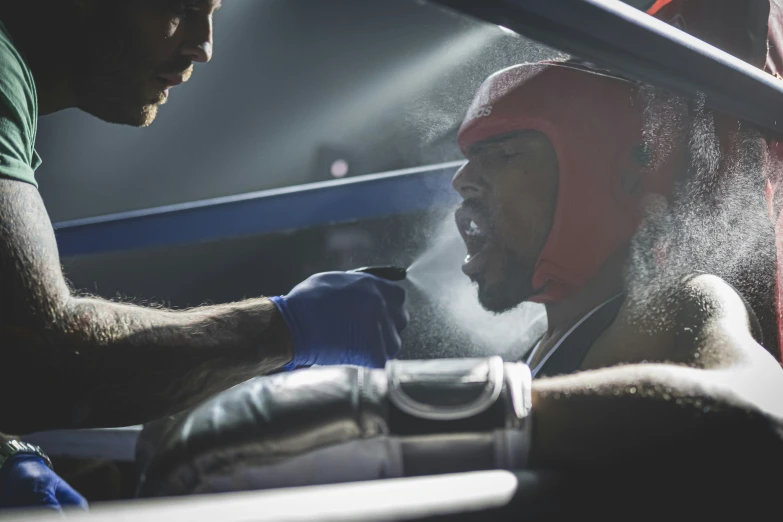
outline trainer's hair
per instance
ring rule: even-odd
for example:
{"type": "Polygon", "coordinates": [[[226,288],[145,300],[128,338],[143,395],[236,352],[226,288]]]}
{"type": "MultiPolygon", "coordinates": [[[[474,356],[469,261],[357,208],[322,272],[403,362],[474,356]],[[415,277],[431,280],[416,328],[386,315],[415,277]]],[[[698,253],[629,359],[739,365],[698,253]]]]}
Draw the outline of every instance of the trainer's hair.
{"type": "Polygon", "coordinates": [[[0,2],[0,19],[10,32],[13,39],[27,51],[47,50],[51,52],[51,45],[55,45],[58,39],[68,35],[68,29],[76,13],[76,7],[74,2],[65,0],[17,0],[13,1],[0,2]],[[51,36],[51,40],[47,40],[46,36],[51,36]]]}

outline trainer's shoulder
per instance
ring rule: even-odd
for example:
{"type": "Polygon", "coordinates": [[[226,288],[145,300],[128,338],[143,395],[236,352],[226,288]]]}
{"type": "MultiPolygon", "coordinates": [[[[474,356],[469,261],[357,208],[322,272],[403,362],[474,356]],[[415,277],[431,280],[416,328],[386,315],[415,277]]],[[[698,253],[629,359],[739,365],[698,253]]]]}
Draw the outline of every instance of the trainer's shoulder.
{"type": "Polygon", "coordinates": [[[0,20],[0,92],[6,104],[10,104],[15,111],[26,114],[28,120],[37,120],[37,94],[33,74],[24,58],[4,24],[0,20]]]}

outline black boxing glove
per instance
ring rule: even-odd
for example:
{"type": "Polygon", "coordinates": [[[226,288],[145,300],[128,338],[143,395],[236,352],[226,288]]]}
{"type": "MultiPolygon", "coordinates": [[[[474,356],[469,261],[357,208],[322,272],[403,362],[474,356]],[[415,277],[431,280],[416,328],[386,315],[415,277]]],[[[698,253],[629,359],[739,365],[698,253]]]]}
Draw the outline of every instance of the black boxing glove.
{"type": "Polygon", "coordinates": [[[155,443],[154,451],[142,433],[140,444],[151,455],[142,476],[140,491],[141,496],[179,495],[322,484],[489,469],[523,469],[526,465],[530,439],[531,379],[529,368],[522,363],[504,363],[498,356],[493,358],[389,362],[384,370],[349,367],[324,367],[258,378],[235,387],[172,420],[155,443]]]}

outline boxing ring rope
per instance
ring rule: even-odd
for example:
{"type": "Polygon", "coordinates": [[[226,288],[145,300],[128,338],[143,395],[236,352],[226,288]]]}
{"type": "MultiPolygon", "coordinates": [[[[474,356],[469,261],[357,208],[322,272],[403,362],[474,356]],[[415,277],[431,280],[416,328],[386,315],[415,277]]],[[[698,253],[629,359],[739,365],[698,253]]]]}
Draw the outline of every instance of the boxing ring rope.
{"type": "MultiPolygon", "coordinates": [[[[168,522],[174,520],[186,520],[196,522],[234,522],[265,521],[308,522],[314,520],[328,522],[368,520],[417,520],[437,516],[456,516],[476,512],[478,518],[483,520],[481,513],[496,510],[509,514],[525,510],[538,493],[547,491],[549,485],[545,475],[523,472],[496,470],[459,473],[436,476],[400,478],[377,481],[205,495],[99,503],[91,507],[90,513],[68,513],[67,520],[94,522],[118,522],[130,520],[143,520],[151,522],[168,522]]],[[[18,522],[22,520],[45,522],[64,519],[62,514],[42,510],[37,512],[0,514],[0,522],[18,522]]]]}
{"type": "Polygon", "coordinates": [[[617,0],[475,0],[430,0],[435,3],[482,20],[508,28],[524,36],[582,59],[618,71],[631,78],[692,98],[703,95],[709,107],[753,123],[779,136],[783,134],[783,83],[767,73],[719,49],[617,0]]]}
{"type": "Polygon", "coordinates": [[[216,240],[306,228],[315,226],[378,218],[436,208],[448,208],[456,205],[460,199],[451,186],[451,179],[463,161],[445,163],[275,189],[56,223],[54,225],[61,257],[67,257],[216,240]]]}

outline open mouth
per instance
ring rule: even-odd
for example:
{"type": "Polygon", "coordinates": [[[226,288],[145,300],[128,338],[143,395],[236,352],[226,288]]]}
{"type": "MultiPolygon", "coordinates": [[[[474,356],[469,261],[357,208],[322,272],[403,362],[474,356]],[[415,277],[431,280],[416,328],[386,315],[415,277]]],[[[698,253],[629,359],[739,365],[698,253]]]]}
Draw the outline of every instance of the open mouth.
{"type": "Polygon", "coordinates": [[[474,205],[464,204],[455,213],[455,220],[459,231],[467,248],[468,255],[463,266],[463,270],[467,275],[471,275],[481,267],[481,254],[488,243],[489,237],[489,223],[482,213],[475,210],[474,205]]]}

